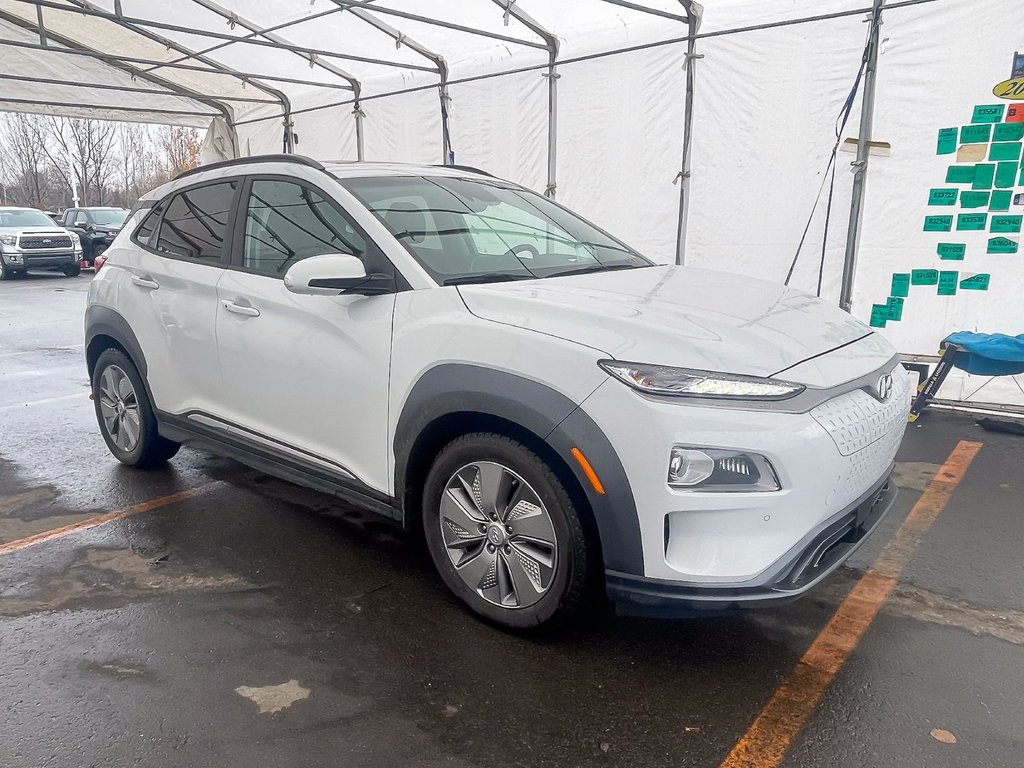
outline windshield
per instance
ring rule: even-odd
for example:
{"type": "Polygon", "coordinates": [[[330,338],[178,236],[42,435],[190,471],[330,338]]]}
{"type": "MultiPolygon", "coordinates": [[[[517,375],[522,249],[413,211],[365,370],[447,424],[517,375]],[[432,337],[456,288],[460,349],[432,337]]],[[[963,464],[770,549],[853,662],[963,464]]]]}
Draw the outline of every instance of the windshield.
{"type": "Polygon", "coordinates": [[[120,227],[124,222],[129,211],[122,209],[116,209],[100,210],[94,209],[89,212],[95,224],[101,226],[107,226],[120,227]]]}
{"type": "Polygon", "coordinates": [[[389,230],[439,283],[485,282],[555,276],[564,274],[650,266],[650,262],[614,238],[544,197],[508,183],[492,180],[462,179],[443,177],[384,177],[341,180],[344,184],[389,230]]]}
{"type": "Polygon", "coordinates": [[[0,210],[0,227],[7,228],[30,227],[44,227],[52,229],[55,225],[52,219],[41,211],[33,209],[22,209],[20,210],[0,210]]]}

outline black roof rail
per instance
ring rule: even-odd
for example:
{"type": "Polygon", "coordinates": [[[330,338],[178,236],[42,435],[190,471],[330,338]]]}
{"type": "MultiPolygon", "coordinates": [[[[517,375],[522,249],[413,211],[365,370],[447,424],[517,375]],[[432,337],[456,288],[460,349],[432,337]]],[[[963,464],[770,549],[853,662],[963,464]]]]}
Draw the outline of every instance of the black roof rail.
{"type": "Polygon", "coordinates": [[[292,154],[266,154],[246,157],[241,157],[199,166],[182,172],[175,176],[175,180],[208,170],[260,162],[290,162],[314,168],[322,171],[326,168],[319,162],[304,155],[292,154]]]}
{"type": "Polygon", "coordinates": [[[471,172],[486,176],[491,178],[495,178],[493,174],[489,172],[471,166],[458,164],[450,165],[443,165],[435,164],[431,167],[445,168],[449,168],[471,172]]]}

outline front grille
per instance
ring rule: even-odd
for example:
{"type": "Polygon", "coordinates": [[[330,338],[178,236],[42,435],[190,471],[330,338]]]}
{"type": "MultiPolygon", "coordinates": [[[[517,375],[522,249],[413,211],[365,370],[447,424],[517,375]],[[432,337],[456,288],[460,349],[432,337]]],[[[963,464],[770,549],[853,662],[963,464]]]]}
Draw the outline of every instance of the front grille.
{"type": "Polygon", "coordinates": [[[897,430],[902,433],[910,406],[910,384],[900,367],[893,374],[893,392],[885,403],[881,402],[864,390],[860,389],[839,396],[813,409],[810,414],[828,433],[843,456],[850,456],[897,430]]]}
{"type": "Polygon", "coordinates": [[[32,236],[23,236],[19,238],[19,246],[23,249],[51,249],[68,248],[72,247],[72,241],[69,235],[34,235],[32,236]]]}

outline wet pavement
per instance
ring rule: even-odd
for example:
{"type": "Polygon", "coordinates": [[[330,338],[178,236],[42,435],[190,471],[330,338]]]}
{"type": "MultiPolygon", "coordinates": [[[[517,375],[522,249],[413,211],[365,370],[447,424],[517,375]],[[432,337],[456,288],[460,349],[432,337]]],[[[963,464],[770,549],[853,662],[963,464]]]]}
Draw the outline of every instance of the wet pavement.
{"type": "Polygon", "coordinates": [[[884,606],[831,682],[783,761],[783,766],[1024,766],[1024,438],[984,432],[967,416],[931,411],[908,434],[898,466],[901,494],[885,523],[853,560],[803,601],[770,610],[673,622],[601,617],[570,631],[536,639],[504,634],[474,619],[447,593],[420,548],[397,529],[325,496],[289,485],[225,460],[184,448],[165,470],[127,471],[110,458],[96,428],[84,370],[81,325],[88,279],[41,275],[0,284],[0,542],[10,542],[181,491],[195,492],[177,502],[0,555],[0,766],[522,766],[717,766],[725,759],[901,523],[959,440],[976,440],[984,446],[912,557],[884,606]]]}

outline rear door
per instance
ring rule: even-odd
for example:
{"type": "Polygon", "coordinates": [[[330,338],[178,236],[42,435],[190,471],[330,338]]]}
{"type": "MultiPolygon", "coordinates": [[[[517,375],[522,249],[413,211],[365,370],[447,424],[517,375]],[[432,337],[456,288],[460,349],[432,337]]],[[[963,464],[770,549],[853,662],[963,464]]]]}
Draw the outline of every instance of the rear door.
{"type": "Polygon", "coordinates": [[[335,481],[384,493],[388,490],[387,409],[394,294],[373,296],[351,295],[325,296],[296,295],[285,288],[283,278],[291,264],[314,255],[346,253],[361,257],[368,273],[394,273],[393,267],[359,227],[320,187],[293,177],[256,176],[245,185],[235,230],[232,265],[218,285],[217,336],[226,395],[224,415],[235,437],[256,445],[280,459],[313,468],[335,481]]]}
{"type": "Polygon", "coordinates": [[[169,414],[216,413],[222,406],[224,395],[216,346],[217,286],[228,260],[225,235],[230,231],[236,199],[241,187],[241,179],[235,178],[199,184],[174,193],[154,207],[131,238],[137,247],[125,265],[130,275],[120,285],[117,305],[139,340],[146,357],[149,383],[157,409],[169,414]]]}

